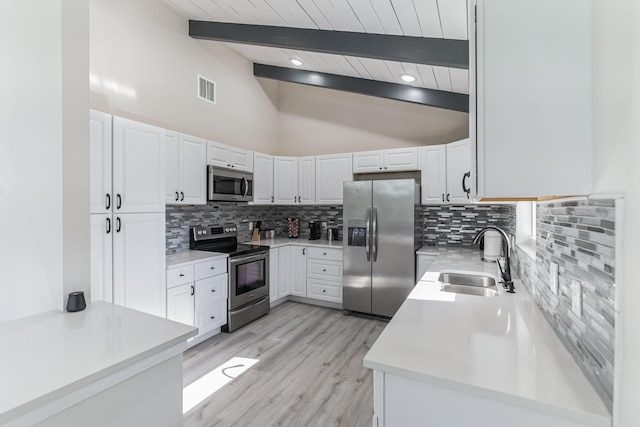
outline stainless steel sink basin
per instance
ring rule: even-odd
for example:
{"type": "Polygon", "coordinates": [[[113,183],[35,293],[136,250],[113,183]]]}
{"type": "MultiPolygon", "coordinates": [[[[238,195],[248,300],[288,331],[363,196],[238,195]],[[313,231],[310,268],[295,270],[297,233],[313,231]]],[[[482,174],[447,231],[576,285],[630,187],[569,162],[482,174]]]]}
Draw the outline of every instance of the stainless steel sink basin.
{"type": "Polygon", "coordinates": [[[496,288],[496,281],[492,277],[484,275],[476,274],[452,273],[441,273],[438,280],[445,283],[455,285],[463,285],[468,287],[489,288],[496,288]]]}
{"type": "Polygon", "coordinates": [[[499,296],[499,292],[495,287],[491,288],[463,285],[443,284],[441,290],[445,292],[456,293],[462,294],[479,296],[492,297],[499,296]]]}

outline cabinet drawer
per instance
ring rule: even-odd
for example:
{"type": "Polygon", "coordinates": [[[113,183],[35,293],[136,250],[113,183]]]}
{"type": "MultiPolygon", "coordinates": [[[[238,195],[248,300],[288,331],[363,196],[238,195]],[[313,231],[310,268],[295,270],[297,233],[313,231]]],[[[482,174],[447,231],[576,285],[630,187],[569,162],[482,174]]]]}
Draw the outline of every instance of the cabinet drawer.
{"type": "Polygon", "coordinates": [[[226,302],[228,285],[227,274],[220,275],[195,281],[196,291],[196,307],[203,307],[217,302],[223,300],[226,302]]]}
{"type": "Polygon", "coordinates": [[[308,258],[320,259],[334,261],[342,261],[342,249],[328,248],[308,247],[308,258]]]}
{"type": "Polygon", "coordinates": [[[227,258],[217,258],[212,260],[201,262],[195,264],[195,280],[198,280],[220,274],[223,274],[227,272],[227,258]]]}
{"type": "Polygon", "coordinates": [[[342,281],[342,262],[338,261],[329,261],[313,259],[309,259],[307,262],[307,275],[309,278],[313,278],[321,280],[329,280],[342,281]]]}
{"type": "Polygon", "coordinates": [[[193,282],[194,280],[194,269],[192,264],[185,266],[167,269],[167,288],[171,288],[177,286],[193,282]]]}
{"type": "Polygon", "coordinates": [[[316,299],[329,301],[333,302],[342,303],[342,286],[340,282],[337,282],[309,279],[307,281],[307,297],[316,299]]]}
{"type": "Polygon", "coordinates": [[[205,306],[197,310],[197,326],[199,330],[198,333],[200,335],[227,324],[227,307],[226,300],[205,306]]]}

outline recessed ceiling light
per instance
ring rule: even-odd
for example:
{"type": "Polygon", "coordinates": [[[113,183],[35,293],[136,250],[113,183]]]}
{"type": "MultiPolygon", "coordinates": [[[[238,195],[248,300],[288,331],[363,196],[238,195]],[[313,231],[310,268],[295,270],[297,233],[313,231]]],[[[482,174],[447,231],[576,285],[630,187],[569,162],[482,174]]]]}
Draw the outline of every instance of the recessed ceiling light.
{"type": "Polygon", "coordinates": [[[408,74],[403,74],[401,77],[402,80],[409,83],[412,82],[413,82],[417,79],[413,76],[408,74]]]}
{"type": "Polygon", "coordinates": [[[295,58],[291,58],[290,61],[294,66],[300,66],[304,63],[300,60],[295,58]]]}

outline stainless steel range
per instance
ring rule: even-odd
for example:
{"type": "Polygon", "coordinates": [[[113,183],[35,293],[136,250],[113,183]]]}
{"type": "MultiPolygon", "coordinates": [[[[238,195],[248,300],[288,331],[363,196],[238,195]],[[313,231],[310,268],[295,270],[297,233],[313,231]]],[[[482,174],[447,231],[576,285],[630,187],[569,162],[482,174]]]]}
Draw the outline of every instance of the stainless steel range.
{"type": "Polygon", "coordinates": [[[269,293],[269,247],[256,245],[241,244],[237,243],[237,226],[233,224],[226,224],[222,226],[204,227],[194,227],[190,229],[190,249],[224,253],[228,253],[229,291],[227,324],[222,330],[226,332],[231,332],[264,315],[270,311],[269,293]]]}

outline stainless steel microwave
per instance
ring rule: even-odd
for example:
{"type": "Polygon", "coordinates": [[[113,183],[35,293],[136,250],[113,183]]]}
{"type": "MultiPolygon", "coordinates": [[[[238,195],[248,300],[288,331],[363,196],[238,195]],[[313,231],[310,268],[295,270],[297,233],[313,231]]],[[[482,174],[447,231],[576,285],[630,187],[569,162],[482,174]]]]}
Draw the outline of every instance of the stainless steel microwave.
{"type": "Polygon", "coordinates": [[[210,165],[208,167],[208,200],[213,201],[243,201],[248,202],[253,201],[253,174],[249,172],[244,172],[217,167],[210,165]]]}

